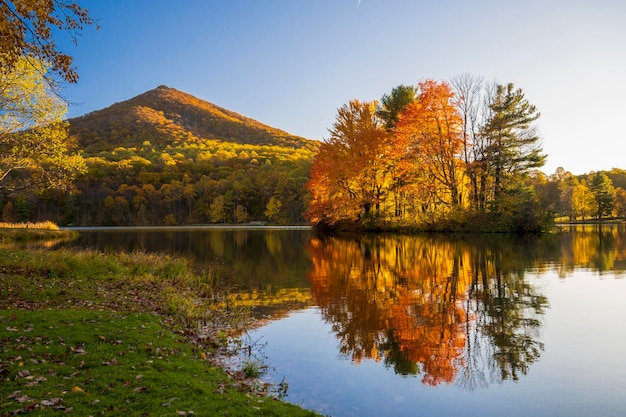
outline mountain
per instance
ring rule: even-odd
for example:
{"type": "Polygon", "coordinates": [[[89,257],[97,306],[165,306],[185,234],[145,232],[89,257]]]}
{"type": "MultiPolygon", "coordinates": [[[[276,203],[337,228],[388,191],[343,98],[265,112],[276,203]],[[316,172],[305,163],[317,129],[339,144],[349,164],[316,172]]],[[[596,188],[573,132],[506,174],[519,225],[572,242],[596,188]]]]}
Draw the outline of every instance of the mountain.
{"type": "Polygon", "coordinates": [[[109,151],[121,146],[126,147],[140,146],[148,141],[153,146],[161,148],[178,143],[210,140],[255,145],[270,145],[298,149],[303,148],[316,149],[318,142],[293,135],[195,97],[187,93],[163,85],[128,100],[114,104],[106,108],[69,120],[71,132],[78,137],[80,146],[87,153],[109,151]]]}
{"type": "Polygon", "coordinates": [[[60,225],[107,226],[139,226],[270,222],[276,224],[307,224],[306,212],[309,196],[306,186],[310,178],[310,168],[321,143],[295,136],[166,86],[160,86],[133,98],[70,120],[70,131],[78,140],[77,152],[84,160],[86,169],[78,175],[71,190],[46,189],[41,192],[8,196],[0,204],[3,218],[18,222],[51,220],[60,225]]]}

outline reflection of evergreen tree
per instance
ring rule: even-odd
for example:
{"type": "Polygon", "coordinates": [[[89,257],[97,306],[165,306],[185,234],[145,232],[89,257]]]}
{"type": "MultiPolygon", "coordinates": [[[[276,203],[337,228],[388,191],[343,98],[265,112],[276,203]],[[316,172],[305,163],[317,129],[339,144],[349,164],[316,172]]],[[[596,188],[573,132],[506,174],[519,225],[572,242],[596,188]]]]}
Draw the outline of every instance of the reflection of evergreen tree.
{"type": "Polygon", "coordinates": [[[399,374],[405,376],[411,376],[420,373],[420,368],[417,362],[408,359],[401,349],[401,343],[395,339],[394,332],[391,328],[387,333],[385,342],[380,347],[384,353],[384,364],[386,368],[393,368],[396,374],[399,374]]]}
{"type": "Polygon", "coordinates": [[[530,365],[538,359],[543,348],[543,344],[536,340],[541,323],[537,318],[544,313],[544,309],[547,305],[547,298],[534,294],[534,290],[522,279],[512,276],[505,280],[499,275],[489,282],[490,287],[483,289],[481,302],[484,306],[483,321],[477,323],[478,330],[488,337],[494,347],[493,358],[500,372],[500,380],[519,379],[520,373],[525,376],[530,365]]]}

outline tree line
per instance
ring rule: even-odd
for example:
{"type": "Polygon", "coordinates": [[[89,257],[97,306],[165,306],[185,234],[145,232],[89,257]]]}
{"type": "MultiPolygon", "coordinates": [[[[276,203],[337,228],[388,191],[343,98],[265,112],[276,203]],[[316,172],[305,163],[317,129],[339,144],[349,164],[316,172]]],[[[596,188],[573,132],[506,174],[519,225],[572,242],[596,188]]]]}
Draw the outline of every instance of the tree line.
{"type": "Polygon", "coordinates": [[[86,172],[78,176],[72,187],[66,190],[43,188],[3,196],[1,207],[3,221],[32,221],[39,218],[47,218],[64,225],[171,225],[217,223],[245,223],[253,221],[269,221],[280,224],[300,224],[305,222],[306,194],[304,190],[313,153],[309,150],[290,150],[259,145],[221,144],[210,142],[203,145],[172,147],[168,150],[156,151],[147,141],[142,148],[122,148],[85,158],[86,172]]]}
{"type": "Polygon", "coordinates": [[[6,110],[1,116],[0,146],[3,150],[0,166],[0,214],[3,222],[52,220],[62,225],[169,225],[266,221],[281,224],[312,223],[331,226],[410,227],[432,230],[464,230],[469,222],[478,230],[539,230],[553,219],[580,220],[626,215],[626,170],[616,169],[576,176],[560,168],[549,177],[537,169],[544,161],[532,123],[539,114],[513,85],[487,87],[487,83],[465,76],[452,83],[426,81],[417,86],[399,86],[379,101],[365,102],[354,100],[340,108],[328,139],[316,147],[289,148],[282,146],[244,144],[192,137],[185,140],[175,137],[162,143],[152,132],[139,144],[77,152],[76,143],[62,117],[66,108],[41,79],[45,66],[33,67],[32,61],[20,64],[2,76],[3,91],[0,97],[6,110]]]}
{"type": "MultiPolygon", "coordinates": [[[[488,83],[478,76],[460,75],[450,82],[426,80],[415,86],[400,85],[378,100],[366,101],[353,100],[339,108],[329,136],[322,144],[313,164],[307,188],[312,195],[307,217],[312,222],[324,227],[407,228],[422,230],[538,231],[548,229],[557,215],[567,215],[574,219],[583,215],[565,204],[556,205],[547,191],[547,182],[555,183],[563,179],[556,177],[541,184],[539,168],[543,166],[546,159],[535,123],[541,114],[514,84],[488,83]]],[[[611,215],[616,206],[605,201],[618,195],[586,200],[584,214],[600,217],[611,215]]],[[[598,173],[590,183],[579,184],[579,188],[588,187],[588,196],[602,187],[604,177],[598,173]]]]}

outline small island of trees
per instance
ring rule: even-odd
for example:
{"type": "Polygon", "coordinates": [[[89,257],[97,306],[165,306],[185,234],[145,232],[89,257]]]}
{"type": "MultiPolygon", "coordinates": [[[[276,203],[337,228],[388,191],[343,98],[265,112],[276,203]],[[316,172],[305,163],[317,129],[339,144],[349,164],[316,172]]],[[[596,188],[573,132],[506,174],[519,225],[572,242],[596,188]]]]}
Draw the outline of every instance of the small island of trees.
{"type": "Polygon", "coordinates": [[[416,87],[400,85],[377,101],[352,100],[339,109],[329,137],[321,146],[311,168],[311,179],[306,186],[312,196],[307,216],[311,222],[322,227],[388,230],[536,232],[549,229],[557,216],[566,216],[570,219],[609,216],[616,210],[623,216],[624,190],[615,188],[606,173],[593,173],[585,179],[578,179],[560,168],[550,179],[538,170],[546,162],[535,123],[541,114],[525,97],[523,91],[512,84],[488,83],[477,77],[462,74],[450,82],[425,80],[416,87]]]}

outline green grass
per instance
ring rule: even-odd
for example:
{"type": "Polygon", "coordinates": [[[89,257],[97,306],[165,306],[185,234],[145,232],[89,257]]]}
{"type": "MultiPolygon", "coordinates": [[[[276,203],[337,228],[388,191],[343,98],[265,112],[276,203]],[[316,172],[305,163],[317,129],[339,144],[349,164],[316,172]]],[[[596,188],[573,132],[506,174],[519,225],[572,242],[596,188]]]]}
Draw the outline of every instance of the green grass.
{"type": "Polygon", "coordinates": [[[61,410],[77,415],[171,416],[183,413],[207,416],[249,416],[314,415],[296,407],[271,399],[242,392],[240,384],[204,359],[198,348],[187,343],[185,339],[161,325],[157,316],[138,313],[127,314],[82,310],[39,311],[7,310],[0,312],[0,372],[2,379],[0,386],[0,414],[7,415],[20,412],[34,412],[38,415],[58,415],[61,410]]]}
{"type": "Polygon", "coordinates": [[[184,260],[144,253],[124,254],[106,254],[90,251],[54,250],[20,250],[0,248],[0,416],[27,413],[43,416],[69,412],[73,415],[173,416],[180,415],[218,416],[312,416],[316,414],[270,397],[258,395],[245,380],[246,372],[224,372],[213,360],[245,316],[244,312],[227,310],[222,303],[223,295],[218,276],[212,271],[194,271],[184,260]],[[197,337],[200,323],[204,337],[197,337]]]}

